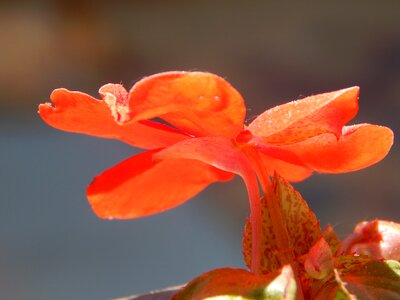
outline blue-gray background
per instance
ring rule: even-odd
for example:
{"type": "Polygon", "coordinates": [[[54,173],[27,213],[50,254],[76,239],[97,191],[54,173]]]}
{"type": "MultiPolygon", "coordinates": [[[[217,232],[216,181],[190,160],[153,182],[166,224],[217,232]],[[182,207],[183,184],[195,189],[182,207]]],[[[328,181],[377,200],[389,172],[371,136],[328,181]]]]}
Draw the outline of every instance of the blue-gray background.
{"type": "MultiPolygon", "coordinates": [[[[143,76],[167,70],[202,70],[214,72],[228,79],[244,96],[248,109],[248,119],[277,104],[308,95],[355,85],[361,86],[360,112],[354,122],[367,122],[387,125],[399,133],[400,93],[400,1],[347,1],[331,5],[315,2],[292,3],[263,1],[170,1],[59,1],[1,2],[0,7],[0,187],[0,299],[108,299],[181,283],[209,269],[225,266],[243,267],[241,256],[241,235],[248,208],[245,190],[241,181],[213,185],[197,197],[178,208],[160,215],[129,221],[109,221],[98,219],[91,211],[85,197],[85,190],[92,177],[138,151],[117,141],[99,139],[60,132],[44,125],[36,114],[38,104],[47,100],[52,89],[62,87],[97,95],[97,89],[106,82],[122,82],[128,88],[143,76]]],[[[380,218],[400,221],[399,184],[399,145],[397,141],[388,157],[379,164],[356,173],[337,175],[316,175],[297,186],[324,225],[331,223],[342,236],[350,231],[358,220],[380,218]]]]}

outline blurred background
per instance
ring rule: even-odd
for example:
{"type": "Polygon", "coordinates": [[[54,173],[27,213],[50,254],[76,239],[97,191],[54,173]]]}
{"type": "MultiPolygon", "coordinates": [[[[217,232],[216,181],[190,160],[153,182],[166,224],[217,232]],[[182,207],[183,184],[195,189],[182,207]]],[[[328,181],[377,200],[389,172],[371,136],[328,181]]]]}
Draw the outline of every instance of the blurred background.
{"type": "Polygon", "coordinates": [[[207,270],[225,266],[244,267],[241,256],[241,239],[243,226],[249,211],[244,185],[237,179],[227,184],[215,184],[184,205],[160,215],[129,221],[109,221],[98,219],[91,211],[85,197],[85,189],[94,176],[139,151],[119,142],[65,133],[46,126],[37,115],[37,105],[48,100],[52,89],[60,87],[83,91],[97,97],[98,87],[108,82],[123,83],[127,88],[144,76],[167,70],[194,70],[209,71],[223,76],[239,90],[246,100],[248,121],[271,106],[309,95],[356,85],[361,87],[360,111],[353,123],[366,122],[389,126],[397,133],[397,139],[389,155],[379,164],[358,172],[340,175],[316,175],[296,186],[320,219],[322,227],[331,223],[341,236],[351,232],[357,221],[378,218],[400,221],[399,181],[400,167],[398,138],[400,109],[400,1],[384,1],[308,2],[236,1],[75,1],[2,1],[0,5],[0,194],[0,299],[110,299],[182,283],[207,270]]]}

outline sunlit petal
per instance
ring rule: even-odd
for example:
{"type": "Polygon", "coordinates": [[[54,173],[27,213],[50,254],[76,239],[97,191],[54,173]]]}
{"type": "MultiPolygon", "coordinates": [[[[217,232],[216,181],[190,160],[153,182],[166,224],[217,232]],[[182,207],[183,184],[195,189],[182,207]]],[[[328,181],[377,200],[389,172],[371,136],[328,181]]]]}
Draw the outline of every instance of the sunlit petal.
{"type": "Polygon", "coordinates": [[[146,120],[121,126],[116,123],[108,106],[105,101],[98,100],[84,93],[72,91],[65,89],[55,89],[50,97],[55,106],[50,103],[41,104],[39,107],[39,113],[43,120],[49,125],[58,129],[70,132],[86,134],[99,137],[117,139],[134,146],[145,148],[155,148],[167,146],[189,137],[181,132],[164,125],[146,120]]]}
{"type": "Polygon", "coordinates": [[[197,72],[167,72],[147,77],[135,84],[129,94],[130,116],[131,121],[134,121],[159,117],[176,127],[190,134],[197,136],[218,136],[233,137],[240,132],[243,127],[243,123],[245,115],[245,108],[243,100],[240,94],[226,81],[220,77],[211,73],[197,72]]]}
{"type": "Polygon", "coordinates": [[[331,133],[339,137],[343,126],[356,115],[358,108],[358,101],[359,87],[350,88],[328,93],[320,94],[284,104],[275,107],[266,111],[255,119],[247,128],[253,135],[261,137],[267,143],[282,145],[295,143],[323,133],[331,133]]]}
{"type": "Polygon", "coordinates": [[[132,157],[109,169],[94,179],[87,189],[87,194],[90,204],[97,215],[104,218],[117,218],[122,219],[142,217],[165,211],[181,204],[201,191],[210,184],[217,181],[225,181],[231,179],[233,174],[222,171],[200,161],[180,158],[166,158],[162,160],[155,160],[154,156],[158,151],[153,150],[142,153],[132,157]]]}
{"type": "Polygon", "coordinates": [[[278,159],[262,153],[260,155],[266,168],[271,176],[272,176],[275,171],[284,178],[289,181],[296,182],[302,181],[312,175],[312,170],[306,167],[295,164],[290,163],[284,160],[278,159]]]}
{"type": "Polygon", "coordinates": [[[332,134],[323,134],[299,143],[293,144],[285,148],[295,153],[304,163],[308,167],[318,172],[325,173],[340,173],[358,170],[369,166],[376,163],[384,158],[390,149],[393,142],[393,133],[389,128],[381,126],[368,124],[360,124],[358,125],[343,127],[342,135],[339,140],[332,134]]]}

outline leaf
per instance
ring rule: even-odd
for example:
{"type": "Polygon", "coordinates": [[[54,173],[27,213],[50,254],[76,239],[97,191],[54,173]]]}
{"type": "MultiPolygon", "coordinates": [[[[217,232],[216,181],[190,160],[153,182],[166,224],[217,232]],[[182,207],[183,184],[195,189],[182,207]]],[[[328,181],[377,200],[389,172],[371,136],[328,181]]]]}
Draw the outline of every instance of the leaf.
{"type": "Polygon", "coordinates": [[[340,275],[344,276],[347,272],[353,272],[363,267],[367,263],[371,261],[370,258],[355,256],[340,256],[334,259],[334,263],[335,269],[331,270],[330,277],[328,277],[323,280],[315,280],[311,284],[311,298],[317,300],[333,299],[338,300],[350,300],[357,299],[354,295],[349,292],[346,287],[347,283],[343,281],[340,275]]]}
{"type": "Polygon", "coordinates": [[[205,298],[205,300],[249,300],[250,298],[239,296],[234,296],[227,295],[223,296],[218,296],[205,298]]]}
{"type": "Polygon", "coordinates": [[[296,282],[292,268],[288,264],[282,268],[280,275],[278,276],[264,288],[256,290],[248,294],[248,296],[251,299],[285,300],[296,300],[297,287],[296,282]]]}
{"type": "Polygon", "coordinates": [[[322,234],[326,242],[329,244],[332,254],[335,254],[338,250],[340,246],[341,242],[331,225],[329,225],[323,230],[322,234]]]}
{"type": "Polygon", "coordinates": [[[346,282],[346,288],[359,299],[400,299],[400,263],[392,260],[384,261],[373,260],[354,271],[347,272],[344,276],[341,277],[344,282],[346,282]]]}
{"type": "MultiPolygon", "coordinates": [[[[263,249],[263,256],[261,260],[261,271],[264,273],[269,273],[283,267],[279,260],[279,256],[285,253],[292,251],[296,258],[309,252],[310,248],[320,239],[321,233],[318,220],[308,206],[306,202],[301,196],[287,181],[277,174],[274,175],[274,184],[275,198],[278,202],[278,206],[286,232],[289,243],[289,249],[280,249],[273,229],[270,214],[267,207],[267,202],[265,198],[261,198],[263,226],[263,241],[261,242],[263,249]]],[[[243,242],[243,253],[245,262],[249,267],[251,264],[251,250],[252,246],[251,235],[251,226],[248,219],[245,228],[243,242]]]]}
{"type": "Polygon", "coordinates": [[[306,257],[304,264],[305,269],[309,276],[316,279],[323,279],[333,272],[334,264],[333,260],[332,253],[328,244],[322,237],[310,250],[306,257]]]}
{"type": "Polygon", "coordinates": [[[175,300],[195,300],[199,299],[226,300],[268,299],[271,300],[296,300],[297,287],[296,282],[292,268],[288,264],[279,271],[268,275],[257,275],[242,269],[223,268],[210,271],[201,275],[190,282],[179,292],[171,299],[175,300]]]}
{"type": "Polygon", "coordinates": [[[370,262],[371,262],[372,259],[368,257],[364,256],[344,255],[335,258],[335,269],[341,270],[340,271],[342,275],[346,273],[351,271],[355,271],[356,269],[361,268],[366,264],[370,262]]]}
{"type": "MultiPolygon", "coordinates": [[[[270,217],[267,209],[266,208],[266,202],[264,198],[261,199],[262,209],[263,234],[262,236],[263,240],[260,243],[262,247],[262,255],[260,263],[261,265],[260,269],[262,273],[266,274],[278,269],[281,265],[278,258],[279,252],[277,245],[275,234],[274,234],[270,217]]],[[[246,264],[251,269],[251,265],[252,243],[252,229],[250,219],[248,219],[245,226],[242,244],[243,250],[243,257],[246,264]]]]}
{"type": "Polygon", "coordinates": [[[342,256],[337,258],[337,269],[334,270],[333,275],[329,280],[317,282],[315,282],[312,299],[391,299],[400,299],[400,263],[392,260],[382,261],[364,257],[354,256],[342,256]]]}
{"type": "Polygon", "coordinates": [[[380,220],[376,220],[369,222],[365,221],[358,224],[355,229],[353,234],[351,235],[343,241],[343,245],[341,251],[342,253],[351,254],[355,253],[361,255],[365,255],[379,259],[387,259],[400,260],[400,224],[398,223],[380,220]]]}
{"type": "Polygon", "coordinates": [[[274,279],[274,275],[257,275],[242,269],[222,268],[223,269],[218,269],[207,272],[190,281],[185,287],[172,298],[174,300],[184,300],[189,299],[193,300],[200,299],[204,299],[208,297],[225,296],[218,299],[242,299],[240,298],[232,298],[234,296],[244,296],[248,293],[256,289],[265,287],[267,285],[274,279]],[[229,296],[230,298],[223,298],[229,296]]]}
{"type": "Polygon", "coordinates": [[[332,279],[318,285],[322,288],[317,291],[317,293],[312,296],[312,299],[317,300],[325,300],[329,299],[340,300],[356,300],[355,296],[349,293],[349,292],[346,288],[345,284],[340,278],[337,270],[334,270],[332,279]]]}

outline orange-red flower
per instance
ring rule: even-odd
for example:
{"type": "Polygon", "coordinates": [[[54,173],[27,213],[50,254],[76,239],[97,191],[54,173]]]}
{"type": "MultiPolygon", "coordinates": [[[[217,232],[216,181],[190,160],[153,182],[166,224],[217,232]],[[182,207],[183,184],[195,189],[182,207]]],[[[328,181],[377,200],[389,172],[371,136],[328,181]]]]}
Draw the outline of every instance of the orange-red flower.
{"type": "Polygon", "coordinates": [[[200,72],[167,72],[144,78],[133,86],[129,93],[120,84],[107,84],[100,88],[101,101],[83,93],[61,89],[54,90],[50,97],[54,105],[47,103],[40,105],[39,112],[44,121],[50,125],[61,130],[120,140],[133,146],[149,150],[128,159],[98,176],[88,187],[87,194],[89,201],[97,215],[108,218],[129,218],[140,217],[156,213],[175,207],[198,193],[211,183],[231,179],[234,173],[244,178],[250,193],[258,194],[256,179],[257,165],[270,173],[275,170],[289,180],[298,181],[307,177],[314,171],[325,173],[339,173],[357,170],[375,163],[385,156],[392,145],[393,133],[386,127],[367,124],[343,126],[357,114],[359,87],[354,87],[309,97],[272,108],[263,113],[247,126],[244,125],[245,107],[241,95],[225,80],[213,74],[200,72]]]}

